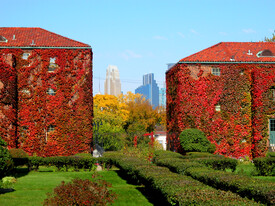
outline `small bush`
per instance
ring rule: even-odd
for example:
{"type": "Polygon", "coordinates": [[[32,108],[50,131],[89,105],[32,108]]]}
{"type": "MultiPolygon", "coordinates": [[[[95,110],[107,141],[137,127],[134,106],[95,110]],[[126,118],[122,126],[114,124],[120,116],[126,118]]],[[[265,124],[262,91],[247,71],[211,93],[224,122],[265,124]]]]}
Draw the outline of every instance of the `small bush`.
{"type": "Polygon", "coordinates": [[[28,158],[29,155],[23,150],[21,149],[13,148],[9,150],[10,153],[12,158],[28,158]]]}
{"type": "Polygon", "coordinates": [[[256,168],[259,175],[266,176],[275,176],[275,157],[261,157],[253,159],[253,162],[256,168]]]}
{"type": "Polygon", "coordinates": [[[53,194],[48,193],[46,198],[43,205],[54,206],[80,205],[86,206],[95,205],[106,205],[113,202],[116,198],[116,194],[112,191],[107,188],[112,186],[105,181],[97,179],[91,180],[85,179],[87,180],[75,179],[72,182],[66,183],[62,181],[61,185],[55,188],[53,194]]]}
{"type": "Polygon", "coordinates": [[[181,132],[180,137],[180,142],[182,147],[185,152],[206,152],[210,151],[213,152],[214,148],[214,146],[212,146],[209,140],[208,140],[203,132],[197,129],[193,128],[189,129],[187,129],[181,132]]]}
{"type": "Polygon", "coordinates": [[[13,161],[9,152],[6,148],[6,142],[0,138],[0,178],[5,176],[13,169],[14,165],[13,161]]]}
{"type": "Polygon", "coordinates": [[[0,186],[1,186],[0,188],[8,189],[13,188],[15,183],[16,183],[16,178],[9,176],[2,178],[2,184],[0,186]]]}

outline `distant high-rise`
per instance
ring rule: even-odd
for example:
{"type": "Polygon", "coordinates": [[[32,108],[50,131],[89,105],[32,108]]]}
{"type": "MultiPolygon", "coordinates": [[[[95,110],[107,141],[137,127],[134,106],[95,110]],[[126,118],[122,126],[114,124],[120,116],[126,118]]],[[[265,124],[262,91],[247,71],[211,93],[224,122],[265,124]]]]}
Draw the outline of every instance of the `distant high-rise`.
{"type": "Polygon", "coordinates": [[[166,108],[166,88],[164,87],[163,89],[162,87],[159,91],[159,106],[161,106],[165,108],[166,108]]]}
{"type": "Polygon", "coordinates": [[[104,94],[106,94],[118,96],[121,94],[121,84],[119,76],[119,71],[117,67],[118,66],[110,65],[109,65],[106,71],[106,78],[104,86],[104,94]]]}
{"type": "Polygon", "coordinates": [[[155,107],[159,106],[159,88],[155,80],[154,79],[154,74],[152,73],[144,75],[143,76],[143,85],[139,87],[135,90],[135,94],[137,94],[138,93],[143,95],[150,103],[153,107],[153,108],[157,108],[155,107]]]}

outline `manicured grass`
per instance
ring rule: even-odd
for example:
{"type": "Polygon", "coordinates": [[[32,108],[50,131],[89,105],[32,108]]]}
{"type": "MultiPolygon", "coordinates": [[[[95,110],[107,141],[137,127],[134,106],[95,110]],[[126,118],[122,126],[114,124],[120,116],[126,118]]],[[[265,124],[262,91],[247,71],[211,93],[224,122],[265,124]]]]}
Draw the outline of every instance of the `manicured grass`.
{"type": "MultiPolygon", "coordinates": [[[[90,179],[92,174],[91,172],[52,172],[48,169],[43,169],[38,172],[31,172],[25,175],[20,174],[18,175],[22,176],[17,178],[17,182],[14,187],[15,191],[3,194],[0,194],[0,205],[3,206],[31,206],[42,205],[47,193],[52,192],[55,187],[61,183],[61,181],[69,181],[73,179],[73,178],[90,179]]],[[[152,205],[141,192],[143,190],[142,186],[128,184],[125,180],[121,179],[115,170],[111,170],[109,171],[102,171],[98,173],[102,176],[99,178],[106,180],[112,184],[112,190],[117,193],[118,197],[113,205],[152,205]]]]}

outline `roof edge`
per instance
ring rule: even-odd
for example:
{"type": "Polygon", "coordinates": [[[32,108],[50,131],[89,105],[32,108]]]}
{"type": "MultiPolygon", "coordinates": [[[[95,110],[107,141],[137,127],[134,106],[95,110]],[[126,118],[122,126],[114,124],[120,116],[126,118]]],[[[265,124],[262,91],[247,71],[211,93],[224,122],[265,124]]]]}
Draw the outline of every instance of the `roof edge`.
{"type": "Polygon", "coordinates": [[[275,64],[275,62],[259,62],[261,61],[257,62],[239,62],[235,61],[225,62],[206,62],[190,61],[180,61],[166,71],[165,74],[166,74],[176,66],[176,65],[181,64],[275,64]]]}
{"type": "Polygon", "coordinates": [[[28,47],[12,46],[8,46],[6,47],[0,46],[0,49],[92,49],[92,47],[91,46],[87,47],[45,47],[47,46],[43,47],[43,46],[38,47],[32,46],[28,47]]]}

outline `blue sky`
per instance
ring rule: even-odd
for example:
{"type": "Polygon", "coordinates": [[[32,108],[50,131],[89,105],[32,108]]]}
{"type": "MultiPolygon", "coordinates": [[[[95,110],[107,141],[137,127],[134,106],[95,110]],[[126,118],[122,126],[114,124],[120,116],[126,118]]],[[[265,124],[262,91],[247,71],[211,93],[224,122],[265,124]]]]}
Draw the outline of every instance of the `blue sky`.
{"type": "Polygon", "coordinates": [[[264,40],[264,37],[270,37],[275,29],[275,0],[269,0],[151,0],[24,0],[0,0],[1,9],[0,11],[1,27],[39,27],[73,39],[91,45],[94,55],[94,94],[99,93],[99,81],[101,86],[101,94],[104,90],[104,82],[106,71],[108,65],[116,65],[119,69],[123,92],[133,91],[142,84],[142,76],[147,73],[154,73],[159,87],[163,87],[168,63],[176,63],[182,58],[192,54],[222,41],[242,41],[247,42],[264,40]]]}

